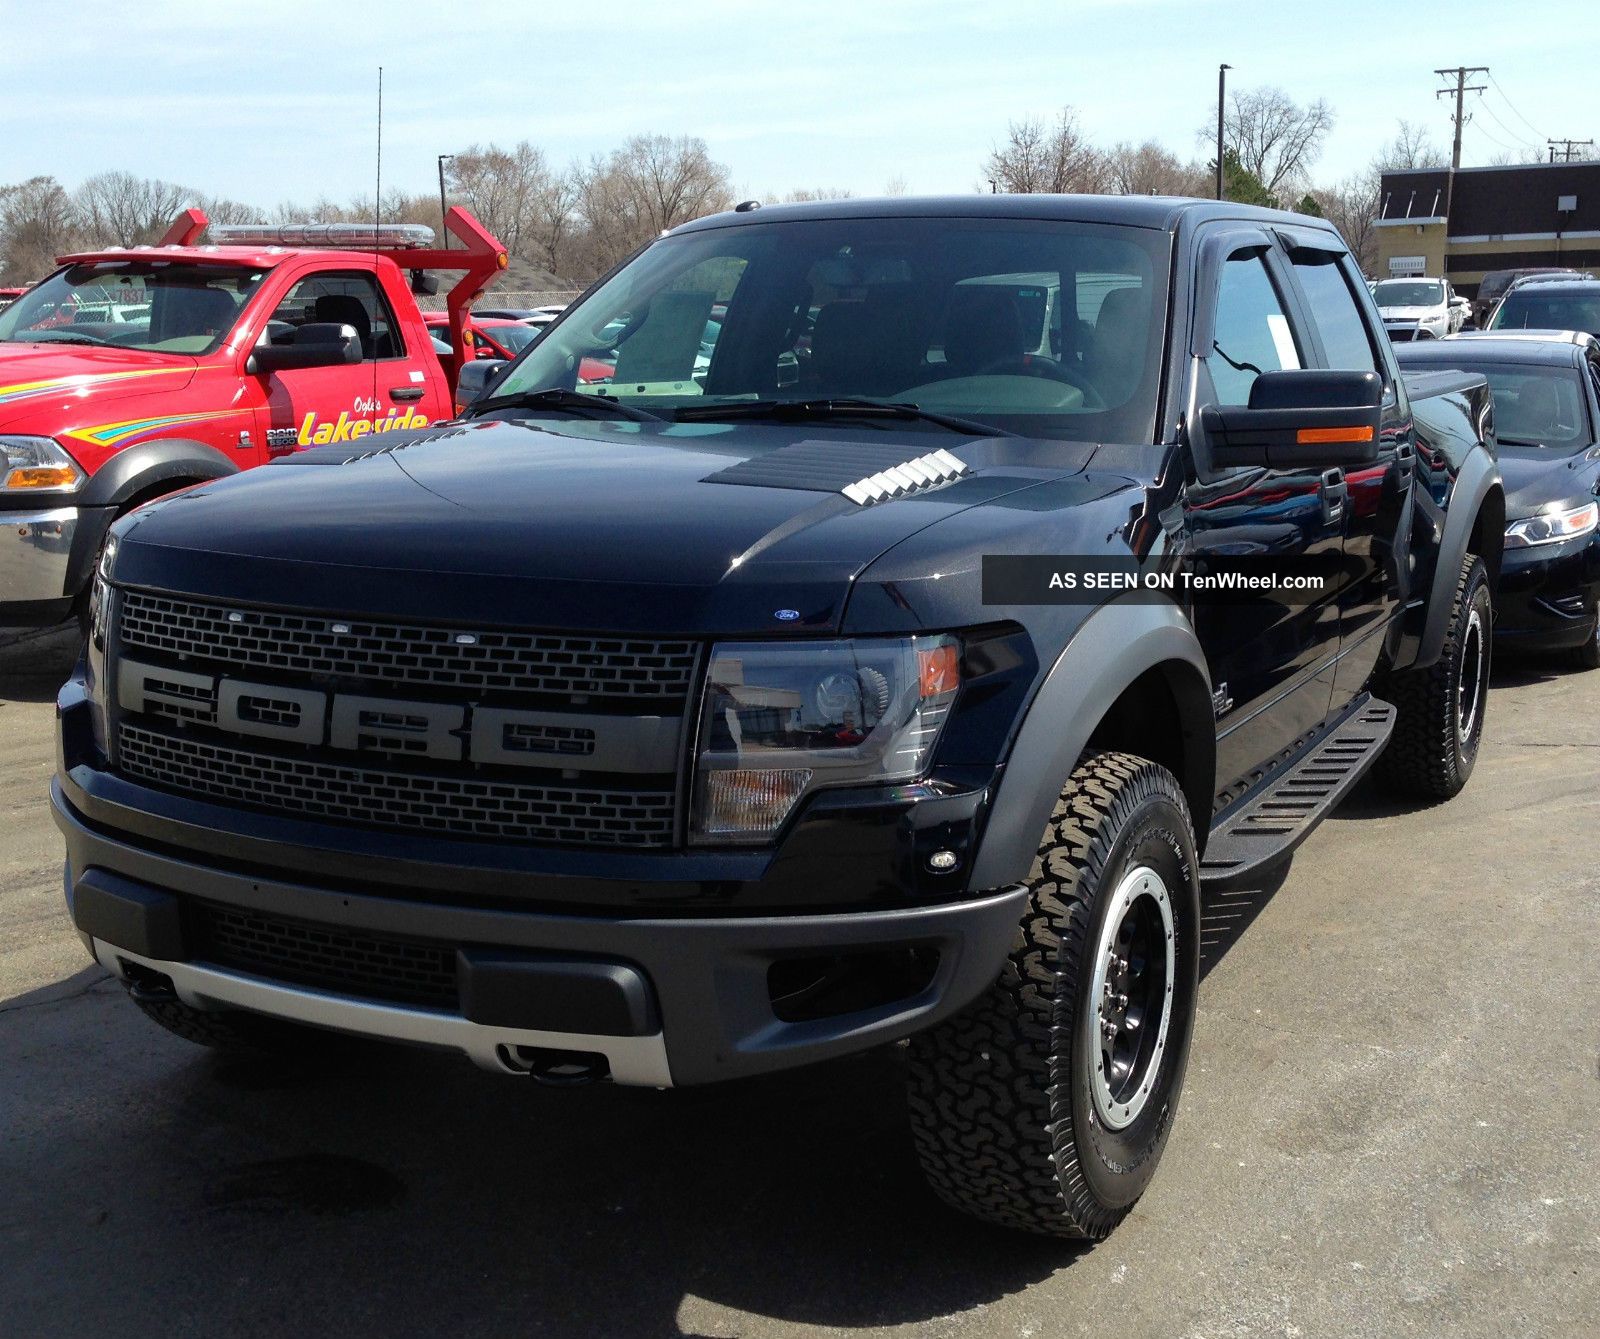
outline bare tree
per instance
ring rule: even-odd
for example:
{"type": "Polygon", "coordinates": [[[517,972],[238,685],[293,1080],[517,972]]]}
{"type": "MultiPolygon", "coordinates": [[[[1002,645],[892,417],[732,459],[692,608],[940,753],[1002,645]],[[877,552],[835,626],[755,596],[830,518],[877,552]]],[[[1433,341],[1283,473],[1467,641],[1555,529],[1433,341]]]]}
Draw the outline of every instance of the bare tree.
{"type": "Polygon", "coordinates": [[[124,171],[110,171],[86,179],[73,194],[73,203],[79,214],[84,233],[94,244],[129,246],[154,243],[164,233],[176,214],[195,198],[195,193],[175,184],[155,179],[138,177],[124,171]]]}
{"type": "Polygon", "coordinates": [[[544,268],[552,275],[560,275],[567,259],[566,253],[570,235],[575,223],[575,213],[582,194],[582,171],[576,163],[564,172],[547,174],[543,183],[531,194],[529,216],[524,225],[528,241],[535,249],[544,268]]]}
{"type": "Polygon", "coordinates": [[[773,203],[794,203],[821,202],[852,198],[853,193],[848,189],[819,187],[817,188],[801,188],[789,191],[773,203]]]}
{"type": "Polygon", "coordinates": [[[457,153],[448,166],[446,181],[448,192],[468,208],[513,254],[522,254],[525,230],[536,216],[536,199],[549,188],[552,175],[542,151],[525,140],[508,149],[492,144],[482,147],[474,145],[457,153]]]}
{"type": "Polygon", "coordinates": [[[727,169],[710,158],[705,142],[697,138],[637,135],[605,158],[596,157],[582,174],[578,212],[587,233],[585,263],[595,272],[609,267],[655,235],[688,220],[729,207],[733,201],[727,169]]]}
{"type": "Polygon", "coordinates": [[[883,194],[889,197],[903,197],[908,193],[909,187],[906,178],[902,175],[896,174],[888,179],[885,184],[883,194]]]}
{"type": "Polygon", "coordinates": [[[1375,172],[1437,168],[1445,166],[1448,160],[1444,152],[1434,145],[1426,129],[1403,119],[1398,122],[1396,137],[1381,148],[1372,165],[1375,172]]]}
{"type": "Polygon", "coordinates": [[[0,273],[8,283],[33,282],[52,269],[57,255],[72,249],[82,242],[78,215],[67,192],[52,176],[38,176],[12,186],[0,187],[0,245],[3,249],[0,273]]]}
{"type": "Polygon", "coordinates": [[[1148,140],[1136,146],[1126,142],[1119,143],[1105,155],[1106,173],[1105,190],[1115,193],[1195,196],[1208,194],[1208,175],[1204,166],[1195,162],[1185,163],[1155,140],[1148,140]]]}
{"type": "MultiPolygon", "coordinates": [[[[1224,117],[1224,148],[1235,153],[1241,166],[1260,180],[1268,192],[1281,198],[1293,198],[1304,185],[1335,119],[1332,109],[1321,99],[1301,108],[1280,88],[1268,86],[1232,93],[1224,117]]],[[[1215,132],[1214,121],[1207,121],[1198,133],[1201,142],[1211,142],[1215,132]]]]}
{"type": "Polygon", "coordinates": [[[1081,131],[1073,108],[1062,108],[1053,124],[1034,118],[1010,123],[1005,142],[993,150],[984,167],[985,178],[1008,193],[1059,193],[1096,192],[1102,189],[1107,172],[1104,158],[1081,131]]]}

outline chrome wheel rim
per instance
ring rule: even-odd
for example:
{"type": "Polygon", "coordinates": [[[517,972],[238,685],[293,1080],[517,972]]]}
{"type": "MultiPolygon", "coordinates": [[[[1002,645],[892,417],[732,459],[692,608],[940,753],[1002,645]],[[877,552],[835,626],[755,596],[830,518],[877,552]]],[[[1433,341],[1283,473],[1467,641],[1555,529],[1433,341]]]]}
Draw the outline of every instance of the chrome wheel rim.
{"type": "Polygon", "coordinates": [[[1477,722],[1485,676],[1486,647],[1480,610],[1472,608],[1463,640],[1462,664],[1458,694],[1458,730],[1460,743],[1465,744],[1470,741],[1477,722]]]}
{"type": "Polygon", "coordinates": [[[1096,1116],[1108,1129],[1122,1129],[1136,1120],[1149,1101],[1167,1048],[1176,975],[1175,925],[1170,893],[1161,876],[1147,866],[1136,867],[1124,876],[1112,894],[1095,951],[1090,1036],[1093,1104],[1096,1116]]]}

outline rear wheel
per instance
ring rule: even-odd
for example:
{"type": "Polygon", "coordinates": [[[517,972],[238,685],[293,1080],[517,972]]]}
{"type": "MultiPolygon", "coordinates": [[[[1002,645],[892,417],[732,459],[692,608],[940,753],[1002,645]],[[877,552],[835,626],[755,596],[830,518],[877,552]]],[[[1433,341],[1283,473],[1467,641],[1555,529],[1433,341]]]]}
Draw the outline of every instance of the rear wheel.
{"type": "Polygon", "coordinates": [[[1586,642],[1574,651],[1574,659],[1578,668],[1586,670],[1600,668],[1600,609],[1596,610],[1594,629],[1586,642]]]}
{"type": "Polygon", "coordinates": [[[1444,647],[1437,662],[1428,668],[1390,676],[1384,694],[1398,709],[1394,732],[1379,765],[1386,780],[1398,791],[1422,799],[1447,800],[1460,792],[1472,773],[1481,744],[1491,663],[1492,605],[1486,570],[1481,560],[1470,554],[1464,559],[1457,583],[1444,647]]]}
{"type": "Polygon", "coordinates": [[[1129,1212],[1150,1180],[1168,1137],[1187,1059],[1197,994],[1199,906],[1195,843],[1186,804],[1175,777],[1149,760],[1122,753],[1095,753],[1074,770],[1047,827],[1029,879],[1030,902],[999,981],[967,1011],[911,1040],[909,1106],[917,1150],[929,1183],[944,1201],[978,1218],[1044,1235],[1102,1238],[1129,1212]]]}

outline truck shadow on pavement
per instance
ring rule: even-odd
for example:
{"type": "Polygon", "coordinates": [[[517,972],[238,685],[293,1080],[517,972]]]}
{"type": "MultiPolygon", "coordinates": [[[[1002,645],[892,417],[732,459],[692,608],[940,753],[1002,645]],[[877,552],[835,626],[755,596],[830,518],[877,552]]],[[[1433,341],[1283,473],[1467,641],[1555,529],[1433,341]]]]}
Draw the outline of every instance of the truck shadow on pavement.
{"type": "Polygon", "coordinates": [[[57,628],[38,631],[20,632],[0,630],[0,702],[52,702],[60,687],[71,674],[81,643],[76,623],[57,628]]]}
{"type": "Polygon", "coordinates": [[[26,1225],[7,1266],[16,1287],[0,1305],[0,1331],[31,1335],[104,1332],[159,1315],[165,1333],[259,1333],[266,1304],[288,1331],[386,1335],[431,1332],[657,1336],[730,1332],[726,1307],[748,1314],[737,1333],[771,1321],[849,1327],[928,1323],[1020,1291],[1075,1261],[1085,1248],[984,1227],[943,1208],[923,1185],[906,1126],[899,1051],[888,1049],[803,1072],[709,1088],[661,1092],[600,1086],[558,1092],[479,1072],[454,1057],[350,1041],[309,1059],[205,1053],[158,1030],[92,968],[1,1006],[27,1012],[0,1018],[0,1067],[13,1075],[0,1099],[0,1128],[27,1114],[0,1160],[8,1190],[0,1221],[26,1225]]]}

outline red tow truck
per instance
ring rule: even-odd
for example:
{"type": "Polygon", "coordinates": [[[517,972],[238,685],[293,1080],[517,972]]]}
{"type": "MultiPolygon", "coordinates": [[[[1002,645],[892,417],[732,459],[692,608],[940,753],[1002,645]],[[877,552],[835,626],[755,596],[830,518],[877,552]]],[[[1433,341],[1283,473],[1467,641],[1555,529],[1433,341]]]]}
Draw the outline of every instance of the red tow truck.
{"type": "Polygon", "coordinates": [[[508,263],[504,247],[468,211],[450,209],[444,224],[459,246],[437,248],[431,227],[403,224],[214,225],[195,208],[179,217],[159,244],[62,255],[58,269],[0,312],[0,627],[47,626],[81,609],[107,529],[121,513],[166,493],[258,465],[301,447],[346,442],[451,417],[455,372],[476,353],[469,308],[508,263]],[[447,295],[449,358],[440,358],[412,293],[438,291],[429,271],[462,271],[447,295]]]}

